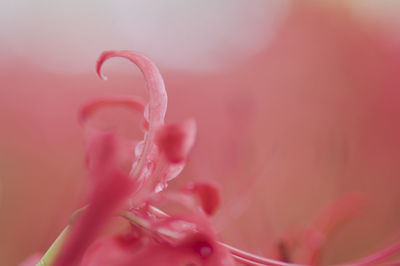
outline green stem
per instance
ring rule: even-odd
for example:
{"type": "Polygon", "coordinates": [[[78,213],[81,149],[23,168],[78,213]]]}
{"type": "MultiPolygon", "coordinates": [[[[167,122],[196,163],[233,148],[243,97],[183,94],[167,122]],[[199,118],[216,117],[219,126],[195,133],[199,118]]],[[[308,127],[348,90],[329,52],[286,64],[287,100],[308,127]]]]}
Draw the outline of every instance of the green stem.
{"type": "Polygon", "coordinates": [[[37,266],[52,266],[55,262],[60,252],[61,248],[61,247],[65,241],[66,237],[67,234],[70,228],[69,224],[68,226],[65,227],[65,228],[53,243],[41,259],[36,265],[37,266]]]}
{"type": "Polygon", "coordinates": [[[35,265],[38,266],[52,266],[57,258],[60,252],[62,246],[65,241],[67,233],[70,231],[70,227],[81,214],[87,209],[89,205],[87,205],[72,213],[70,217],[69,225],[67,225],[50,247],[46,252],[39,262],[35,265]]]}

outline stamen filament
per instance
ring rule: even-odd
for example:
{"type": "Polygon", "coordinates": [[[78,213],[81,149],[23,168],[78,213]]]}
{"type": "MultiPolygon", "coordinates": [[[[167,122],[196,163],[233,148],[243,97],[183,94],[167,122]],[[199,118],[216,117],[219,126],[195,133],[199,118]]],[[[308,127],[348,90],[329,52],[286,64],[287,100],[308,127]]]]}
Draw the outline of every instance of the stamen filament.
{"type": "Polygon", "coordinates": [[[355,266],[372,265],[376,265],[376,263],[393,255],[399,252],[400,252],[400,241],[399,241],[390,246],[367,257],[354,263],[348,265],[351,266],[355,266]]]}
{"type": "Polygon", "coordinates": [[[228,249],[235,258],[236,260],[240,262],[245,261],[249,263],[254,263],[249,265],[259,265],[280,266],[300,266],[300,264],[296,264],[288,263],[283,262],[270,259],[255,255],[241,250],[224,243],[220,242],[218,243],[228,249]]]}
{"type": "Polygon", "coordinates": [[[233,257],[235,261],[239,262],[245,265],[256,266],[263,266],[266,264],[262,264],[248,260],[239,256],[235,255],[232,254],[232,258],[233,257]]]}
{"type": "MultiPolygon", "coordinates": [[[[142,219],[129,212],[125,212],[120,215],[123,217],[143,228],[149,231],[152,231],[152,229],[148,223],[142,219]]],[[[165,236],[169,238],[175,239],[179,238],[179,235],[169,230],[158,229],[156,232],[161,235],[165,236]]]]}
{"type": "MultiPolygon", "coordinates": [[[[299,264],[295,264],[282,262],[266,258],[249,253],[236,248],[222,242],[218,242],[219,244],[228,249],[236,261],[243,263],[247,265],[258,265],[281,266],[300,266],[299,264]]],[[[123,214],[123,216],[135,223],[149,230],[151,229],[143,223],[142,223],[140,218],[130,213],[123,214]]],[[[161,213],[166,216],[169,216],[166,213],[151,205],[151,210],[158,212],[156,213],[161,213]]],[[[156,231],[161,234],[165,234],[167,232],[161,231],[156,231]]],[[[168,234],[164,236],[173,237],[175,236],[168,234]]]]}

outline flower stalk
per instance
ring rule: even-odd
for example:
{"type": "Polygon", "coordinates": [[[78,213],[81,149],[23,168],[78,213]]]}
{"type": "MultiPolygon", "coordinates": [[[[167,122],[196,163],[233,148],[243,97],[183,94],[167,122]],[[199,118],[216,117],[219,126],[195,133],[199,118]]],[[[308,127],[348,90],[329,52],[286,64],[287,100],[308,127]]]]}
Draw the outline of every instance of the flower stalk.
{"type": "Polygon", "coordinates": [[[53,266],[56,261],[59,255],[63,245],[65,241],[70,230],[70,225],[67,225],[53,243],[40,260],[36,265],[37,266],[53,266]]]}

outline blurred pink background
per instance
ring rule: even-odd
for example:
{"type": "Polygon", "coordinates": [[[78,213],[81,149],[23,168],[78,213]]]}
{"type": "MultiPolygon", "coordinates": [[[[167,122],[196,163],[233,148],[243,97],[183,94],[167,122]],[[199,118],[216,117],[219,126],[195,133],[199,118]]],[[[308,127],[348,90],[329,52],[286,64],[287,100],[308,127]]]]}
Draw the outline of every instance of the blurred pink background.
{"type": "MultiPolygon", "coordinates": [[[[322,4],[318,1],[220,1],[216,2],[158,1],[115,1],[111,3],[99,2],[2,1],[0,8],[1,59],[0,71],[0,265],[15,265],[34,252],[46,250],[65,225],[70,214],[79,207],[86,179],[83,163],[84,139],[76,118],[80,106],[90,98],[108,95],[146,95],[143,80],[136,68],[122,60],[112,60],[103,69],[110,80],[104,83],[94,74],[94,64],[101,51],[111,49],[130,49],[140,51],[154,60],[164,77],[169,98],[167,122],[176,122],[191,117],[197,119],[199,132],[195,148],[184,172],[171,186],[178,186],[191,179],[216,181],[221,184],[224,202],[214,221],[226,242],[261,255],[271,256],[271,246],[289,231],[302,230],[334,200],[349,192],[362,192],[366,199],[365,210],[334,233],[328,241],[323,254],[323,264],[341,263],[359,258],[400,238],[400,162],[400,75],[400,26],[399,1],[327,1],[322,4]]],[[[114,112],[120,119],[118,126],[127,129],[139,121],[126,119],[126,113],[114,112]]]]}

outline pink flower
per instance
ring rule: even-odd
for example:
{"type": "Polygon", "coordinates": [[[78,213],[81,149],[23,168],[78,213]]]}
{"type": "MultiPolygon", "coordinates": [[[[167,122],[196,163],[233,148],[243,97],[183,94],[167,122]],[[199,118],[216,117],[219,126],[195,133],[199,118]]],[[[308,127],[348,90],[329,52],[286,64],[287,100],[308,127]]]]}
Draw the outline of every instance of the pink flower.
{"type": "MultiPolygon", "coordinates": [[[[229,90],[214,91],[206,99],[212,103],[182,102],[176,110],[176,117],[184,116],[187,105],[197,106],[200,114],[198,152],[185,176],[218,178],[225,195],[221,202],[218,195],[210,186],[202,187],[202,182],[182,191],[166,189],[169,180],[177,176],[181,171],[191,144],[190,137],[180,142],[183,136],[194,136],[193,132],[185,132],[182,124],[162,125],[154,131],[147,147],[149,161],[138,162],[146,148],[145,141],[131,142],[116,134],[100,133],[87,126],[86,121],[92,118],[93,113],[107,106],[125,106],[137,111],[142,118],[140,126],[147,134],[150,124],[146,112],[146,100],[128,97],[102,98],[88,104],[81,117],[88,137],[87,165],[90,170],[90,185],[86,201],[98,200],[95,195],[98,180],[108,180],[107,176],[96,175],[96,153],[103,161],[101,150],[112,142],[117,151],[110,164],[126,177],[130,174],[123,168],[132,161],[139,177],[134,184],[124,183],[131,188],[133,203],[124,200],[124,193],[115,196],[115,201],[103,211],[99,207],[92,212],[99,227],[83,236],[79,249],[84,250],[88,242],[92,243],[84,253],[83,260],[101,263],[102,259],[114,260],[97,251],[94,243],[104,243],[104,250],[112,251],[125,262],[131,259],[145,259],[127,252],[119,246],[115,247],[112,239],[125,240],[133,245],[144,242],[154,244],[134,249],[145,254],[153,249],[166,256],[169,252],[183,259],[189,257],[198,262],[185,247],[157,232],[159,223],[150,217],[157,214],[160,224],[165,218],[158,210],[164,210],[171,218],[178,214],[175,209],[184,210],[183,222],[198,212],[215,213],[219,204],[224,208],[216,218],[203,218],[211,223],[212,232],[203,233],[214,241],[220,237],[221,224],[232,223],[224,233],[229,242],[259,254],[266,254],[281,261],[316,264],[328,262],[354,261],[363,252],[372,250],[380,233],[387,234],[389,226],[395,226],[395,218],[385,221],[378,215],[367,221],[382,220],[379,227],[364,227],[361,237],[339,235],[339,241],[333,234],[340,224],[348,233],[347,222],[354,216],[353,221],[362,221],[365,216],[357,217],[360,208],[357,197],[340,197],[339,195],[360,187],[367,191],[366,204],[387,214],[390,199],[384,197],[396,191],[395,183],[384,176],[396,176],[397,155],[396,136],[396,83],[398,79],[388,71],[396,61],[382,52],[376,39],[364,34],[347,16],[300,8],[291,18],[271,47],[250,62],[245,62],[227,75],[203,80],[189,75],[170,78],[169,88],[195,86],[199,91],[205,88],[233,88],[229,90]],[[126,234],[99,240],[97,234],[115,213],[108,209],[127,210],[124,218],[134,223],[146,221],[143,225],[126,234]],[[247,205],[249,191],[264,197],[247,205]],[[339,253],[349,247],[360,246],[359,250],[343,251],[352,260],[345,260],[339,253]],[[228,211],[233,206],[233,214],[242,213],[241,221],[232,222],[236,217],[228,211]],[[135,152],[125,154],[125,146],[136,147],[135,152]],[[333,202],[332,207],[324,207],[328,201],[338,197],[338,203],[333,202]],[[278,156],[271,155],[275,149],[268,142],[278,145],[278,156]],[[235,88],[247,88],[240,94],[235,88]],[[263,176],[255,183],[253,176],[263,176]],[[160,193],[150,193],[156,188],[160,193]],[[112,141],[105,141],[107,134],[112,141]],[[208,119],[212,113],[214,120],[208,119]]],[[[272,264],[276,262],[224,245],[236,260],[248,263],[272,264]]],[[[395,244],[382,252],[360,261],[361,264],[375,264],[399,249],[395,244]]],[[[84,222],[84,211],[75,220],[74,228],[84,222]]]]}
{"type": "MultiPolygon", "coordinates": [[[[90,115],[103,106],[118,105],[130,107],[140,112],[144,119],[144,141],[131,143],[136,147],[131,170],[125,174],[119,167],[124,159],[119,156],[117,142],[122,140],[113,133],[98,132],[94,129],[89,130],[89,140],[86,159],[92,187],[89,193],[89,204],[76,213],[65,235],[66,239],[58,255],[59,246],[50,250],[43,256],[41,263],[63,266],[72,265],[100,265],[106,263],[113,265],[130,265],[135,262],[144,265],[159,265],[161,261],[168,261],[169,265],[178,265],[182,263],[191,263],[203,265],[232,265],[233,261],[227,249],[218,243],[214,232],[205,213],[212,214],[219,203],[217,190],[213,186],[205,184],[194,184],[188,191],[192,193],[164,195],[167,182],[176,177],[183,167],[190,149],[194,142],[196,128],[194,121],[189,120],[181,124],[173,125],[164,125],[167,98],[162,79],[156,67],[151,61],[137,53],[125,51],[119,52],[104,52],[98,61],[97,70],[99,76],[105,79],[99,70],[104,61],[115,56],[125,57],[139,66],[145,77],[150,97],[149,103],[145,107],[140,99],[105,99],[91,102],[82,109],[80,121],[85,125],[90,115]],[[101,229],[114,213],[118,213],[130,222],[132,229],[124,238],[130,241],[116,241],[115,237],[92,244],[101,229]],[[187,214],[166,214],[158,210],[155,204],[176,201],[190,212],[187,214]],[[194,208],[192,195],[198,195],[203,209],[194,208]],[[127,199],[134,201],[128,208],[127,199]],[[112,254],[121,254],[117,258],[112,254]]],[[[25,263],[30,264],[30,259],[25,263]]]]}
{"type": "MultiPolygon", "coordinates": [[[[315,220],[307,232],[279,241],[276,260],[260,257],[237,249],[219,241],[208,215],[214,214],[220,203],[218,190],[215,186],[205,183],[192,183],[181,192],[170,192],[166,190],[169,181],[177,176],[182,169],[195,138],[196,124],[191,120],[175,125],[164,125],[167,99],[162,78],[155,65],[148,59],[137,53],[125,51],[118,52],[110,51],[102,54],[97,65],[97,72],[103,79],[100,69],[106,59],[117,56],[126,58],[138,65],[145,77],[150,97],[149,103],[144,105],[142,100],[137,98],[125,99],[105,99],[91,102],[82,109],[80,120],[84,126],[89,117],[97,110],[105,106],[119,105],[132,108],[143,116],[144,140],[131,143],[135,150],[132,168],[124,174],[122,166],[133,155],[119,154],[119,142],[123,140],[114,133],[102,132],[96,129],[88,129],[87,163],[91,184],[88,196],[88,205],[74,214],[69,225],[53,245],[41,259],[39,263],[58,266],[81,265],[114,265],[118,266],[135,264],[146,265],[233,265],[237,262],[248,265],[295,265],[289,263],[296,262],[314,265],[318,264],[322,248],[332,229],[338,224],[352,216],[360,209],[360,198],[352,196],[342,199],[315,220]],[[126,219],[131,228],[128,232],[110,237],[98,238],[102,228],[116,214],[126,219]],[[177,210],[166,213],[161,209],[166,205],[176,205],[177,210]],[[197,208],[195,198],[199,200],[201,208],[197,208]]],[[[382,260],[400,250],[400,244],[396,243],[392,246],[352,264],[353,265],[368,265],[382,260]]],[[[22,265],[32,265],[37,263],[38,255],[27,259],[22,265]]]]}

